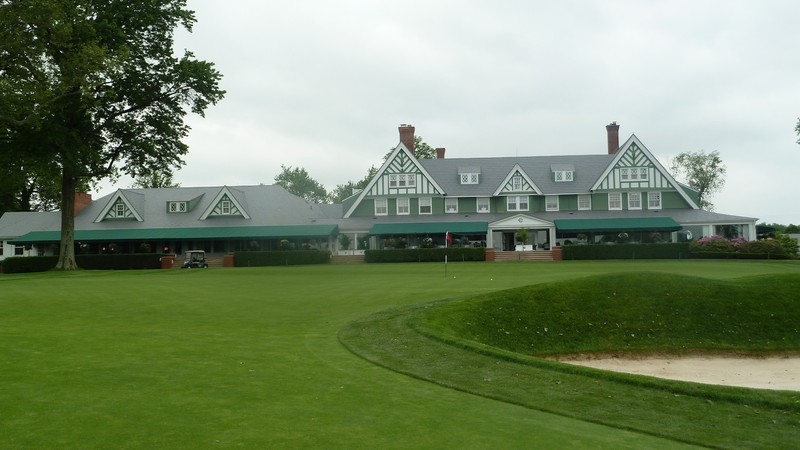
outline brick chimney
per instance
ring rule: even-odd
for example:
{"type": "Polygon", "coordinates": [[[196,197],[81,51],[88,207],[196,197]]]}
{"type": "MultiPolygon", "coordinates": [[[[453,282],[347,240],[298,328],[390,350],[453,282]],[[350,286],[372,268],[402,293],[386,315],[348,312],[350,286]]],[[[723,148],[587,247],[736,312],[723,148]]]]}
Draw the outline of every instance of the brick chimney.
{"type": "Polygon", "coordinates": [[[415,126],[408,124],[401,124],[399,127],[400,140],[411,153],[415,155],[414,143],[415,139],[415,126]]]}
{"type": "Polygon", "coordinates": [[[444,148],[436,148],[436,158],[439,159],[445,159],[445,153],[446,149],[444,148]]]}
{"type": "Polygon", "coordinates": [[[75,217],[92,202],[92,195],[87,193],[83,193],[77,192],[79,193],[75,193],[74,202],[74,211],[75,217]]]}
{"type": "Polygon", "coordinates": [[[612,122],[612,123],[606,126],[607,131],[608,147],[608,154],[616,154],[619,148],[619,126],[616,122],[612,122]]]}

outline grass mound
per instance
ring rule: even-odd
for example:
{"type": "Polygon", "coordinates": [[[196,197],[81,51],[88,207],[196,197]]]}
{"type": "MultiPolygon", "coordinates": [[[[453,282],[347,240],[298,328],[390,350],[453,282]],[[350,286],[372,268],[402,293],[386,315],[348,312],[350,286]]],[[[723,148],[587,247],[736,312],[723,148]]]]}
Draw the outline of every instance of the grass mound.
{"type": "Polygon", "coordinates": [[[651,273],[605,276],[512,289],[465,298],[385,310],[352,323],[340,331],[340,341],[355,354],[382,366],[421,379],[466,392],[530,408],[688,443],[720,448],[778,448],[795,446],[800,432],[800,393],[704,385],[603,371],[546,360],[540,357],[566,353],[731,351],[753,353],[800,350],[798,327],[800,310],[795,299],[800,283],[798,275],[764,276],[728,282],[651,273]]]}
{"type": "Polygon", "coordinates": [[[752,277],[737,281],[718,281],[686,276],[650,273],[635,273],[622,276],[604,276],[512,289],[442,306],[419,317],[418,322],[434,333],[460,338],[526,355],[543,356],[577,353],[640,353],[741,352],[745,353],[790,352],[800,350],[800,303],[797,298],[800,287],[800,277],[789,275],[752,277]]]}

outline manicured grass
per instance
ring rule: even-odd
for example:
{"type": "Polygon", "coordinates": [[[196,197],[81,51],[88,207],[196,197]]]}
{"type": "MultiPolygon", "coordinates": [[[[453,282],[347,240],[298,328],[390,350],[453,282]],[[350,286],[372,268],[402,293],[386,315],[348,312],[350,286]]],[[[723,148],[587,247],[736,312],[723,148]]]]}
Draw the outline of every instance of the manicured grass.
{"type": "Polygon", "coordinates": [[[657,261],[650,262],[493,264],[449,264],[447,278],[442,264],[288,267],[191,271],[84,272],[0,276],[0,447],[5,448],[451,448],[573,447],[596,448],[673,448],[677,441],[562,416],[454,390],[381,368],[353,355],[338,342],[337,332],[350,322],[385,309],[557,280],[574,279],[590,275],[647,270],[729,279],[760,273],[797,273],[799,268],[791,263],[761,262],[657,261]]]}

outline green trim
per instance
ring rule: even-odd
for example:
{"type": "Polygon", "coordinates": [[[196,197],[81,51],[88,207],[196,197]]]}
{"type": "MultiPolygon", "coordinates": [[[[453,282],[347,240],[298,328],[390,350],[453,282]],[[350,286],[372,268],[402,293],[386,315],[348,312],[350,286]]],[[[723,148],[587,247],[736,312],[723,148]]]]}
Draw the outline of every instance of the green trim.
{"type": "Polygon", "coordinates": [[[413,223],[391,223],[377,224],[373,226],[369,233],[371,235],[419,234],[443,234],[447,232],[462,234],[474,233],[475,234],[485,234],[488,230],[488,222],[433,222],[423,223],[415,222],[413,223]]]}
{"type": "MultiPolygon", "coordinates": [[[[165,228],[151,229],[76,230],[74,241],[114,241],[137,240],[167,240],[208,239],[270,238],[324,237],[338,235],[338,225],[297,225],[293,226],[222,227],[165,228]]],[[[22,244],[29,243],[60,242],[60,231],[34,231],[8,242],[22,244]]]]}
{"type": "Polygon", "coordinates": [[[613,218],[591,219],[559,219],[553,220],[558,231],[563,232],[592,232],[625,231],[677,231],[683,228],[682,226],[670,217],[641,217],[637,218],[613,218]]]}

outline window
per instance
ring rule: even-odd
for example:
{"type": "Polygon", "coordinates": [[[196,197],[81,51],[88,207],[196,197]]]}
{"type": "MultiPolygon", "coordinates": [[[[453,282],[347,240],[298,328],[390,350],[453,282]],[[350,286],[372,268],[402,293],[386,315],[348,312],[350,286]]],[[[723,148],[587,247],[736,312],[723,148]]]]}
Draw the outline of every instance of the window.
{"type": "Polygon", "coordinates": [[[641,196],[641,192],[629,192],[628,195],[628,209],[635,210],[642,209],[641,196]]]}
{"type": "Polygon", "coordinates": [[[4,242],[2,241],[0,241],[0,256],[3,256],[4,250],[4,242]]]}
{"type": "Polygon", "coordinates": [[[571,171],[556,171],[555,174],[555,181],[558,182],[566,182],[573,181],[573,172],[571,171]]]}
{"type": "Polygon", "coordinates": [[[416,185],[416,175],[414,174],[406,174],[406,185],[409,187],[415,187],[416,185]]]}
{"type": "Polygon", "coordinates": [[[374,200],[374,206],[375,212],[374,212],[376,216],[384,216],[388,214],[387,199],[383,198],[379,198],[374,200]]]}
{"type": "Polygon", "coordinates": [[[630,168],[620,168],[620,177],[621,181],[647,181],[649,177],[649,172],[647,167],[634,167],[630,168]]]}
{"type": "Polygon", "coordinates": [[[521,191],[522,189],[522,177],[520,176],[515,176],[513,177],[512,178],[512,191],[521,191]]]}
{"type": "Polygon", "coordinates": [[[489,213],[490,211],[490,199],[485,197],[481,198],[477,198],[476,201],[477,212],[480,213],[489,213]]]}
{"type": "Polygon", "coordinates": [[[231,213],[231,202],[228,200],[222,200],[220,203],[220,214],[223,215],[230,215],[231,213]]]}
{"type": "Polygon", "coordinates": [[[45,252],[44,247],[40,245],[40,246],[37,247],[37,256],[45,256],[45,252]]]}
{"type": "Polygon", "coordinates": [[[410,208],[409,206],[410,202],[408,198],[398,198],[396,203],[397,205],[397,214],[400,215],[406,215],[410,214],[410,208]]]}
{"type": "Polygon", "coordinates": [[[416,174],[389,174],[389,188],[396,188],[415,187],[416,183],[416,174]]]}
{"type": "Polygon", "coordinates": [[[661,192],[648,192],[648,209],[662,209],[661,202],[661,192]]]}
{"type": "Polygon", "coordinates": [[[548,195],[545,200],[546,206],[546,211],[558,211],[559,209],[559,197],[556,195],[548,195]]]}
{"type": "Polygon", "coordinates": [[[432,200],[429,196],[424,198],[420,198],[419,201],[419,214],[432,214],[432,200]]]}
{"type": "Polygon", "coordinates": [[[445,198],[445,213],[458,213],[458,199],[456,198],[445,198]]]}
{"type": "Polygon", "coordinates": [[[590,210],[592,209],[591,202],[591,195],[583,194],[582,195],[578,195],[578,209],[581,210],[590,210]]]}
{"type": "Polygon", "coordinates": [[[125,204],[120,201],[120,202],[116,203],[115,206],[115,217],[125,217],[125,204]]]}
{"type": "Polygon", "coordinates": [[[507,211],[526,211],[529,209],[528,200],[528,196],[508,196],[507,199],[507,211]]]}
{"type": "Polygon", "coordinates": [[[398,185],[398,175],[394,174],[390,174],[389,177],[389,186],[392,187],[397,187],[398,185]]]}
{"type": "Polygon", "coordinates": [[[187,210],[187,203],[185,202],[178,202],[172,201],[174,202],[169,202],[169,206],[168,209],[170,213],[175,213],[186,212],[187,210]]]}
{"type": "Polygon", "coordinates": [[[479,173],[461,173],[460,176],[461,184],[478,184],[479,182],[479,173]]]}
{"type": "Polygon", "coordinates": [[[22,245],[15,245],[14,250],[14,255],[16,256],[20,256],[24,255],[24,246],[22,245]]]}
{"type": "Polygon", "coordinates": [[[621,193],[608,193],[608,210],[622,210],[621,197],[621,193]]]}

